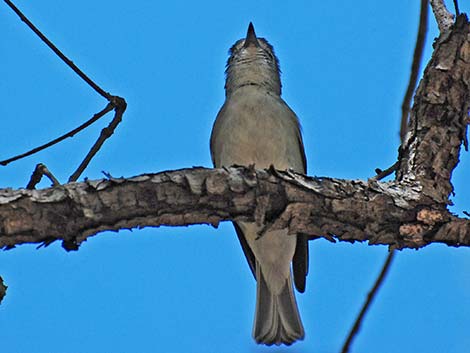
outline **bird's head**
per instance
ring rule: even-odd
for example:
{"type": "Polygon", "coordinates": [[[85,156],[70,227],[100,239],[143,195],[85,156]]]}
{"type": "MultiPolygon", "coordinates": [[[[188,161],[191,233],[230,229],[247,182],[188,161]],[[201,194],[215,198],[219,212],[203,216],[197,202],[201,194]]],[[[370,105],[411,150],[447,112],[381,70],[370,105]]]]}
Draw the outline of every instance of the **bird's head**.
{"type": "Polygon", "coordinates": [[[256,36],[253,24],[250,21],[246,37],[239,40],[232,46],[229,52],[230,56],[227,63],[226,70],[226,82],[225,87],[227,96],[239,88],[250,85],[256,85],[262,88],[279,95],[281,94],[281,88],[279,62],[274,53],[273,47],[269,44],[267,40],[256,36]]]}

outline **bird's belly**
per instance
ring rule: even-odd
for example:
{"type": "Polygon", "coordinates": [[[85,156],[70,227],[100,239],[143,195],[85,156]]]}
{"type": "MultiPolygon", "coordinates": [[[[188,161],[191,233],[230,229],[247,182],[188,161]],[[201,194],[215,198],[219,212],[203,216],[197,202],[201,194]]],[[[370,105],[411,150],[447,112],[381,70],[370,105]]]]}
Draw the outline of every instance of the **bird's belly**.
{"type": "Polygon", "coordinates": [[[232,108],[230,119],[225,120],[223,128],[225,131],[223,143],[220,144],[219,156],[221,165],[230,166],[235,164],[248,166],[254,164],[256,168],[267,168],[273,165],[278,169],[286,169],[290,168],[302,170],[300,163],[301,159],[295,127],[289,120],[282,117],[283,111],[270,106],[252,103],[232,108]]]}
{"type": "Polygon", "coordinates": [[[248,166],[254,164],[256,168],[267,168],[273,165],[278,169],[286,169],[290,167],[286,147],[282,142],[282,137],[277,133],[268,127],[259,122],[245,125],[254,125],[248,126],[242,131],[239,129],[233,129],[228,140],[224,144],[220,156],[221,163],[226,166],[235,164],[248,166]]]}

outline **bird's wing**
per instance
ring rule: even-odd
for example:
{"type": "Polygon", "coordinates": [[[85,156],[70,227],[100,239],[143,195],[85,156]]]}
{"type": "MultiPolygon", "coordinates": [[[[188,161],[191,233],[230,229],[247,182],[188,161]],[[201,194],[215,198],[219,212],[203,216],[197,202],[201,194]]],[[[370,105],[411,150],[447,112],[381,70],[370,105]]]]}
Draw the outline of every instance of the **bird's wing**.
{"type": "Polygon", "coordinates": [[[233,223],[235,229],[240,243],[252,273],[256,281],[256,268],[255,266],[256,260],[253,252],[249,246],[247,242],[243,232],[239,226],[235,223],[233,223]]]}
{"type": "Polygon", "coordinates": [[[306,282],[306,278],[308,274],[309,255],[308,240],[308,235],[298,233],[297,236],[297,240],[296,247],[292,263],[294,282],[296,289],[301,293],[305,292],[306,282]]]}
{"type": "MultiPolygon", "coordinates": [[[[293,259],[292,264],[294,283],[297,290],[302,293],[305,291],[306,283],[306,279],[308,272],[309,259],[308,236],[304,234],[297,234],[297,239],[296,248],[293,259]]],[[[303,170],[301,172],[305,174],[307,170],[307,164],[304,146],[301,133],[301,126],[297,116],[286,103],[286,105],[292,113],[291,117],[294,121],[296,127],[297,141],[299,145],[299,149],[301,154],[303,170]]]]}

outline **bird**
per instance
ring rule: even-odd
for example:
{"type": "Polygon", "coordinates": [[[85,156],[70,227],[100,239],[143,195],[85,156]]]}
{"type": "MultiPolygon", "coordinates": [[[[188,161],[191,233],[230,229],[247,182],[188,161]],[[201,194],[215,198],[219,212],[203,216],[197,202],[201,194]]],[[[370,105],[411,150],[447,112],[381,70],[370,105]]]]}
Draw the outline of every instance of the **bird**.
{"type": "MultiPolygon", "coordinates": [[[[297,116],[281,97],[281,86],[279,62],[271,45],[266,39],[256,36],[254,25],[250,22],[245,38],[239,39],[230,49],[225,72],[225,102],[218,113],[213,126],[210,141],[211,158],[215,168],[235,166],[253,166],[258,169],[266,169],[272,167],[279,170],[291,170],[305,174],[307,166],[300,124],[297,116]]],[[[263,227],[254,223],[237,221],[233,223],[240,243],[251,270],[257,283],[255,316],[252,335],[257,344],[274,345],[289,345],[304,338],[305,334],[295,297],[293,282],[299,292],[304,292],[308,270],[308,237],[304,234],[288,234],[288,229],[272,230],[268,229],[260,235],[263,227]]]]}

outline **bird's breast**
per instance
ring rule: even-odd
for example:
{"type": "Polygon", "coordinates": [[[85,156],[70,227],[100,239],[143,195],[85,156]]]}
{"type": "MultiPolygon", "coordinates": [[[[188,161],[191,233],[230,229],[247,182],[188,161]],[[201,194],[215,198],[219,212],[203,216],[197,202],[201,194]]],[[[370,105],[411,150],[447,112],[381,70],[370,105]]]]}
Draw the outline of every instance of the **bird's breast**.
{"type": "Polygon", "coordinates": [[[292,168],[302,172],[302,157],[299,142],[299,129],[296,116],[279,96],[263,92],[260,88],[249,87],[228,97],[217,118],[214,128],[212,140],[212,152],[216,166],[247,165],[255,164],[256,168],[267,168],[272,164],[278,169],[285,169],[292,168]]]}

